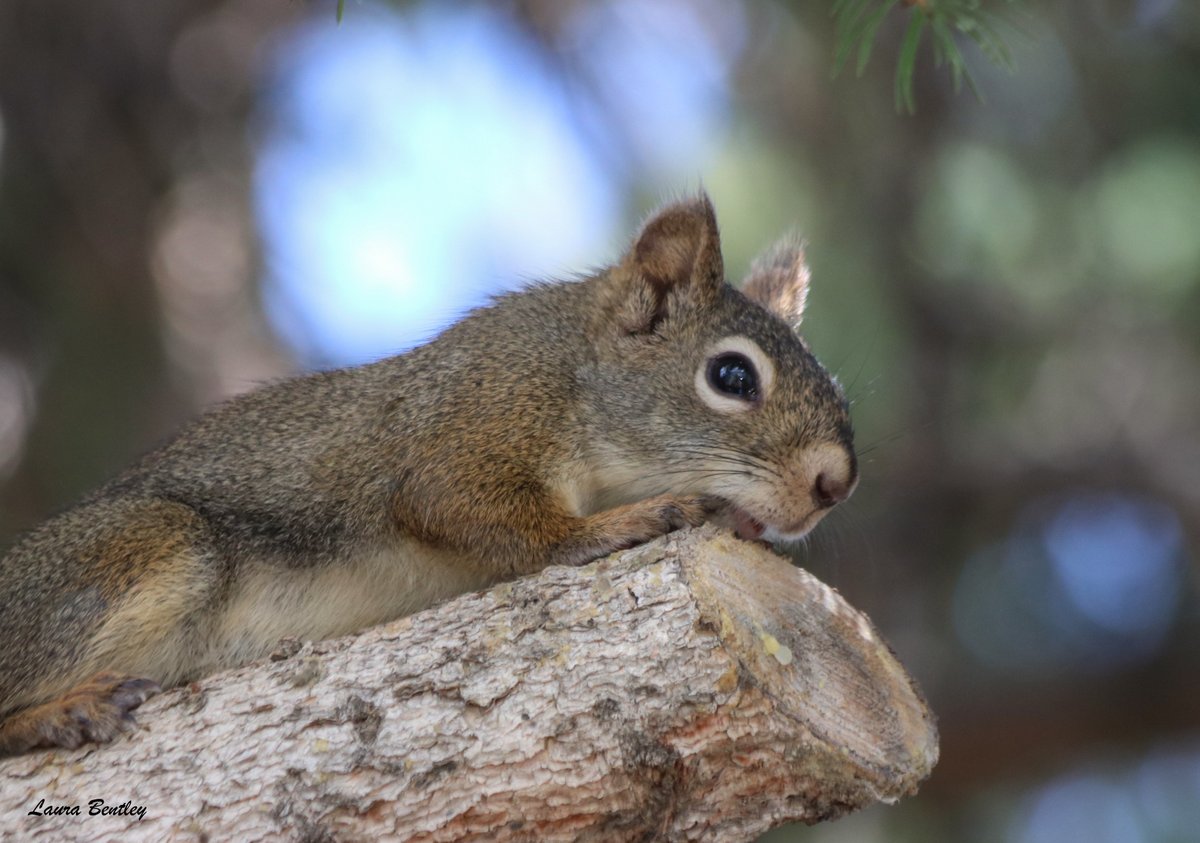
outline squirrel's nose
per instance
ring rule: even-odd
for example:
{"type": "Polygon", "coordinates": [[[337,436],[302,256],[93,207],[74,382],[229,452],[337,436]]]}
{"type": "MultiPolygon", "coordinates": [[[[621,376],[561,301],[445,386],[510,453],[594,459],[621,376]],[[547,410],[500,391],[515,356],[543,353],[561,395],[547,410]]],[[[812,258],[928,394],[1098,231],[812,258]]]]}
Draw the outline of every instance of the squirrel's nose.
{"type": "Polygon", "coordinates": [[[853,483],[839,478],[828,472],[822,472],[817,475],[814,486],[815,499],[822,508],[828,508],[832,507],[848,498],[853,488],[853,483]]]}
{"type": "Polygon", "coordinates": [[[854,490],[857,480],[857,468],[853,452],[840,443],[823,443],[810,450],[806,456],[807,470],[811,485],[811,492],[814,503],[821,509],[828,509],[847,499],[854,490]]]}

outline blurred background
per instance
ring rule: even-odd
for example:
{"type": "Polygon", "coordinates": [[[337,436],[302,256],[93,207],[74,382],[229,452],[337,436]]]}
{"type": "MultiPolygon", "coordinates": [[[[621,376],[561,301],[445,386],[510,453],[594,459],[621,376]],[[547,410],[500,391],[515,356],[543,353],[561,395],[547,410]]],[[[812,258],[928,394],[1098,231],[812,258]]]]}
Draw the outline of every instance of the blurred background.
{"type": "Polygon", "coordinates": [[[807,236],[814,280],[804,332],[852,396],[864,471],[858,492],[795,555],[875,619],[940,715],[943,759],[918,797],[821,826],[776,829],[769,841],[1200,841],[1200,170],[1200,7],[1189,0],[1075,0],[1026,9],[1005,35],[1017,67],[1011,76],[963,44],[987,101],[956,93],[925,41],[915,66],[916,115],[896,112],[892,81],[910,9],[901,3],[884,20],[865,74],[831,77],[836,41],[829,3],[712,0],[348,3],[338,26],[334,0],[4,0],[0,5],[0,543],[68,504],[210,403],[296,371],[368,361],[415,345],[493,292],[539,277],[560,276],[614,259],[642,216],[663,198],[706,186],[719,210],[730,278],[740,278],[755,253],[792,228],[807,236]]]}

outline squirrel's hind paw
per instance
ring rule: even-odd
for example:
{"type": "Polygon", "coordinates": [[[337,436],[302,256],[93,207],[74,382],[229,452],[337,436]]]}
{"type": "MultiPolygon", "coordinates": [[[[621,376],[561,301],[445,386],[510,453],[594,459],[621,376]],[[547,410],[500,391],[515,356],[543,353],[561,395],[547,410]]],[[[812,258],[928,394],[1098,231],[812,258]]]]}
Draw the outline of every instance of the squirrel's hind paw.
{"type": "Polygon", "coordinates": [[[0,726],[0,756],[19,753],[38,747],[58,747],[74,748],[88,741],[106,743],[136,724],[131,712],[162,688],[154,680],[102,671],[59,698],[16,714],[0,726]]]}

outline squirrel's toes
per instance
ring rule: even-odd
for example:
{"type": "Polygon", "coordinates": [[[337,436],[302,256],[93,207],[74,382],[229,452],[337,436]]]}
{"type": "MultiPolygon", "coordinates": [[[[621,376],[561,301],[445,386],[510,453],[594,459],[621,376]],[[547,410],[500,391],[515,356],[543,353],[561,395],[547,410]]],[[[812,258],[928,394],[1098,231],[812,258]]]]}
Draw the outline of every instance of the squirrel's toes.
{"type": "Polygon", "coordinates": [[[20,753],[32,748],[57,746],[74,748],[88,741],[100,743],[108,742],[135,724],[132,711],[161,689],[154,680],[107,672],[102,672],[58,698],[18,713],[0,725],[0,756],[20,753]]]}

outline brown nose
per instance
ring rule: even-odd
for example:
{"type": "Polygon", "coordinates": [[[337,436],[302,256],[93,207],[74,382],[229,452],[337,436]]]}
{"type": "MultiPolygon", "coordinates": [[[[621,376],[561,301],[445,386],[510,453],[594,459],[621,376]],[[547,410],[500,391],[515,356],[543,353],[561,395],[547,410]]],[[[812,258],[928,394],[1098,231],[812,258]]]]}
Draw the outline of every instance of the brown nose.
{"type": "Polygon", "coordinates": [[[823,509],[832,507],[848,498],[854,485],[847,480],[843,480],[828,472],[821,472],[816,476],[814,491],[817,502],[823,509]]]}
{"type": "Polygon", "coordinates": [[[857,479],[856,461],[853,452],[841,444],[829,442],[813,446],[806,451],[803,458],[803,466],[810,485],[812,500],[819,509],[829,509],[847,499],[854,490],[857,479]]]}

